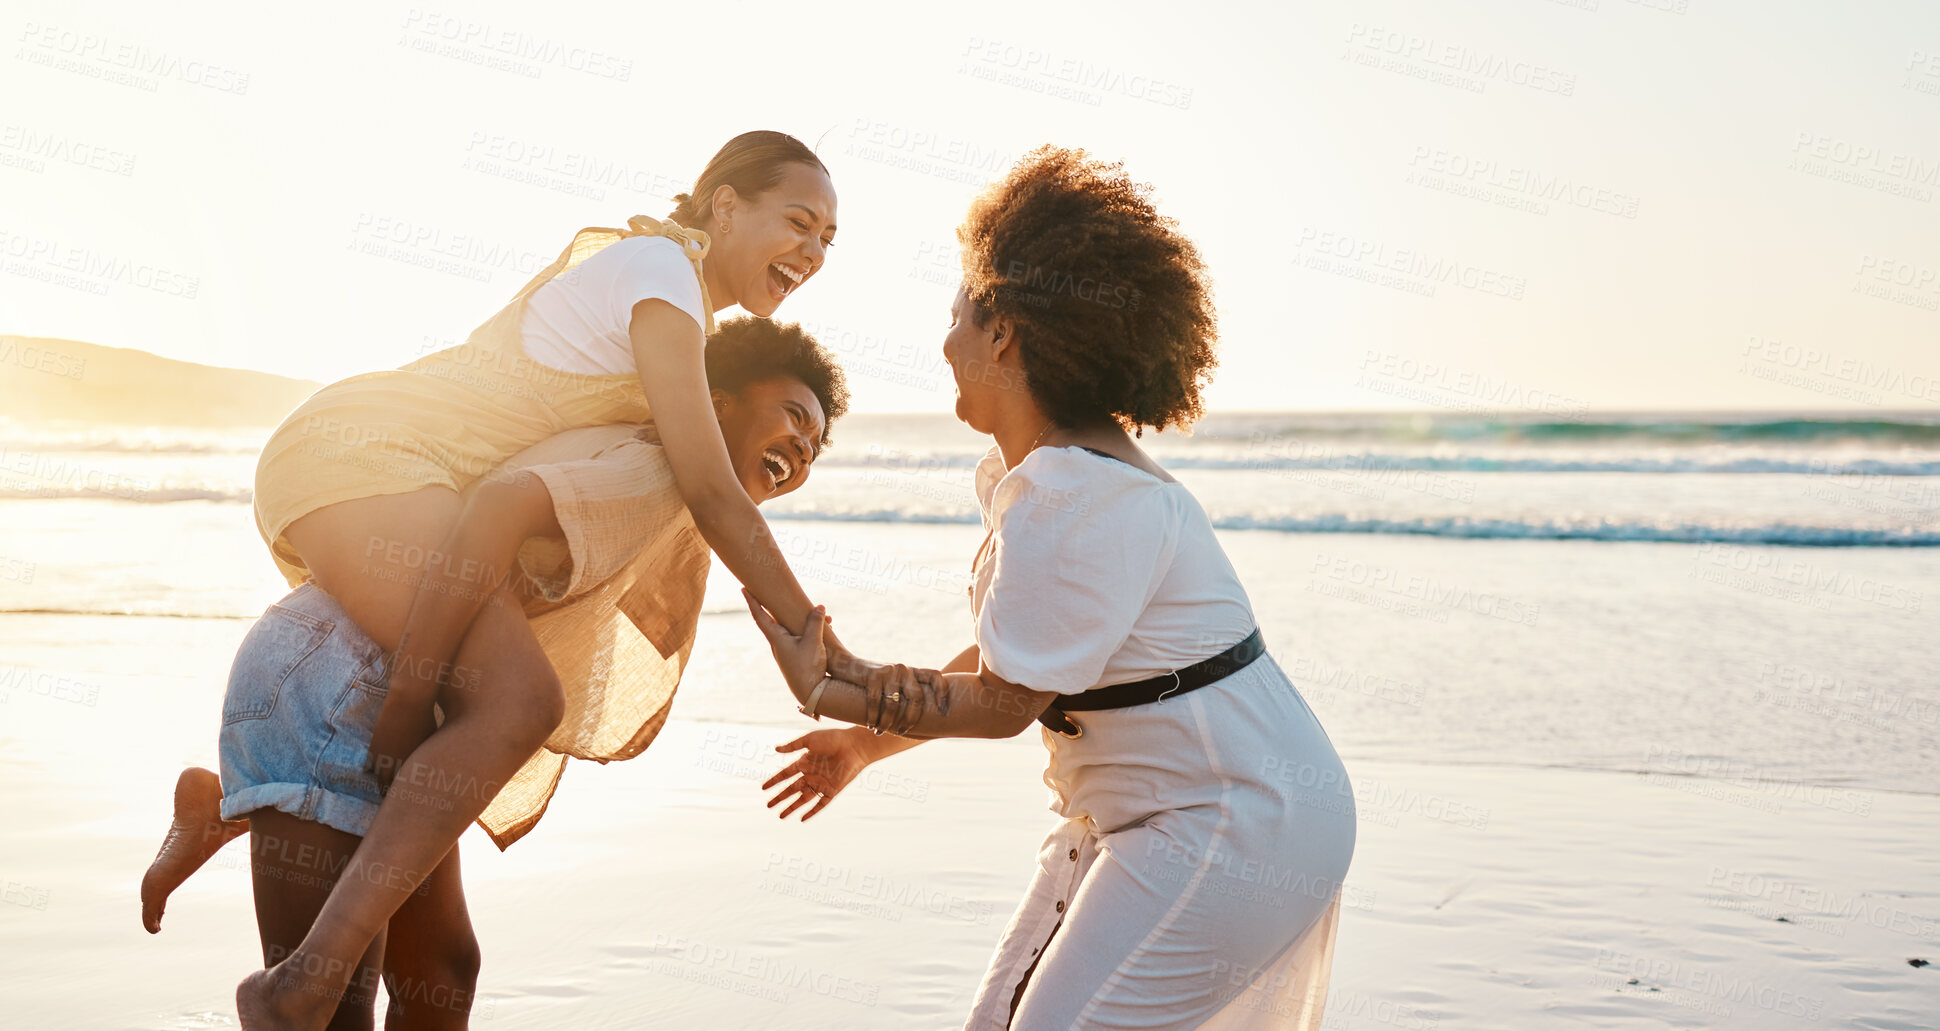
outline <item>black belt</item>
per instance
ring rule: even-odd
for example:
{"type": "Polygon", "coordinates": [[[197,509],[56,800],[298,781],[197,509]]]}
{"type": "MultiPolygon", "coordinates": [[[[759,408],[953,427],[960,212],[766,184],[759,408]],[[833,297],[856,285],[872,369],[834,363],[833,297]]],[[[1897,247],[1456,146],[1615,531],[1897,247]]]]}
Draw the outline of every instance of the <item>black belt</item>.
{"type": "Polygon", "coordinates": [[[1217,655],[1174,672],[1139,681],[1094,688],[1078,694],[1062,696],[1038,717],[1038,721],[1055,732],[1074,738],[1081,736],[1082,728],[1065,713],[1072,711],[1093,711],[1124,708],[1160,702],[1217,682],[1243,669],[1264,654],[1263,637],[1257,627],[1243,640],[1217,655]]]}

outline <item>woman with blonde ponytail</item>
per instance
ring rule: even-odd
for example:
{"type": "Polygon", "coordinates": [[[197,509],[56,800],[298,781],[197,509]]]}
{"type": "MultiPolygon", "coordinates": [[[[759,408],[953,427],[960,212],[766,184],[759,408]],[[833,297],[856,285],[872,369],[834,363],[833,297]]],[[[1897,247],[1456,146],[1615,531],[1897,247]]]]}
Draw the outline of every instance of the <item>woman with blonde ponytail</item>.
{"type": "MultiPolygon", "coordinates": [[[[332,603],[316,611],[273,605],[250,633],[225,695],[220,814],[287,855],[333,857],[306,892],[256,857],[257,911],[268,965],[238,986],[237,1005],[244,1028],[321,1028],[335,1020],[367,1026],[376,968],[386,949],[436,953],[422,985],[391,985],[392,999],[444,999],[416,1009],[410,1027],[464,1026],[478,963],[457,871],[456,839],[558,727],[565,709],[560,682],[505,580],[525,536],[561,536],[545,481],[536,475],[486,476],[513,454],[571,428],[652,422],[686,509],[707,545],[779,620],[800,631],[812,606],[755,506],[800,484],[825,441],[829,413],[811,392],[787,402],[776,436],[731,458],[717,414],[731,399],[710,388],[703,353],[717,310],[733,305],[766,318],[825,265],[836,228],[836,196],[826,167],[801,141],[780,132],[748,132],[727,142],[666,220],[635,216],[624,229],[587,229],[463,344],[399,368],[327,385],[290,415],[261,451],[254,500],[258,528],[291,586],[310,584],[332,603]],[[376,645],[356,662],[321,661],[341,619],[376,645]],[[305,705],[277,701],[307,691],[305,705]]],[[[176,864],[192,872],[206,854],[176,864]]]]}

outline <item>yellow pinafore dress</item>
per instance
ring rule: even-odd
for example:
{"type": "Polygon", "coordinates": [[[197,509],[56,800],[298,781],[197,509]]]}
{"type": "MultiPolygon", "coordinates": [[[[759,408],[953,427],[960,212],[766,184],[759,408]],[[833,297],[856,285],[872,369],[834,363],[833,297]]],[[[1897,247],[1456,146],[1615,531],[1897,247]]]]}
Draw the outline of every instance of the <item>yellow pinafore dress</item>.
{"type": "MultiPolygon", "coordinates": [[[[259,530],[288,582],[295,587],[309,578],[308,570],[283,534],[300,517],[337,502],[444,486],[458,492],[517,452],[565,430],[592,425],[645,422],[651,414],[636,373],[574,374],[537,363],[524,353],[519,328],[527,299],[540,287],[621,238],[643,235],[665,236],[681,243],[699,278],[711,242],[705,233],[670,221],[635,216],[626,229],[588,228],[580,230],[555,262],[537,274],[503,309],[471,333],[463,344],[430,355],[401,368],[356,376],[324,387],[299,406],[274,432],[260,454],[255,480],[254,513],[259,530]]],[[[716,329],[703,277],[701,290],[708,334],[716,329]]]]}

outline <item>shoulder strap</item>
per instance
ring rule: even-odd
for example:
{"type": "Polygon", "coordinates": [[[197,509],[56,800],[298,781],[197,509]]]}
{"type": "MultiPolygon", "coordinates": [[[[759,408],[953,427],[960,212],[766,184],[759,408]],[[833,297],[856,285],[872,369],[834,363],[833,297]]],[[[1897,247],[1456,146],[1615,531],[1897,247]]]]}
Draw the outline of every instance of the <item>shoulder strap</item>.
{"type": "Polygon", "coordinates": [[[712,247],[706,232],[681,226],[671,220],[659,220],[635,215],[624,230],[600,227],[583,228],[576,233],[554,261],[535,275],[504,307],[468,335],[466,345],[505,350],[512,353],[521,353],[519,326],[524,303],[533,292],[575,264],[615,241],[630,236],[654,235],[667,237],[680,244],[693,266],[701,291],[704,334],[711,334],[717,329],[702,267],[702,260],[712,247]]]}

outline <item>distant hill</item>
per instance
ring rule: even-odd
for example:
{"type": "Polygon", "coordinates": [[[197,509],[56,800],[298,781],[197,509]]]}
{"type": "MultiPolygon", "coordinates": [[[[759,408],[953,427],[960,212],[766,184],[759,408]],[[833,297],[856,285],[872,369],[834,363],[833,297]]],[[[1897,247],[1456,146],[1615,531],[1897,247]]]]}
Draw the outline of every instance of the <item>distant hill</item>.
{"type": "Polygon", "coordinates": [[[0,414],[17,422],[83,422],[127,425],[224,427],[274,426],[322,384],[248,370],[208,366],[166,358],[142,351],[59,339],[0,335],[0,414]]]}

